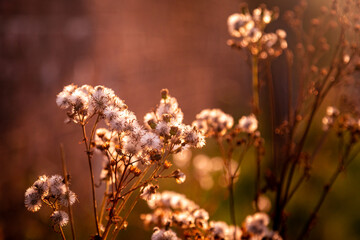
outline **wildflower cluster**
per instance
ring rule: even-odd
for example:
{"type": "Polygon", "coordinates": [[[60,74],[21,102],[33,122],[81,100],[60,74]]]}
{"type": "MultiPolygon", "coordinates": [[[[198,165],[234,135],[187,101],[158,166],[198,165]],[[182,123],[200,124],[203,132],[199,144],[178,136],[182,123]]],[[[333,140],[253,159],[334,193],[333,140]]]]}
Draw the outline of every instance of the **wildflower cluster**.
{"type": "Polygon", "coordinates": [[[57,105],[62,109],[67,110],[67,114],[69,119],[77,123],[85,124],[87,120],[96,114],[100,114],[100,117],[104,117],[105,113],[108,118],[110,117],[109,114],[119,112],[125,113],[128,119],[132,117],[132,113],[125,111],[127,107],[122,100],[117,97],[111,89],[100,86],[93,87],[89,85],[85,85],[78,87],[72,84],[64,87],[63,91],[58,94],[56,100],[57,105]]]}
{"type": "MultiPolygon", "coordinates": [[[[206,109],[197,115],[193,125],[200,129],[207,136],[215,139],[220,149],[223,168],[225,169],[225,174],[221,177],[225,180],[222,181],[229,191],[230,203],[230,213],[233,225],[236,226],[236,221],[233,189],[239,173],[241,164],[245,155],[252,146],[254,146],[257,154],[256,163],[259,173],[260,169],[260,160],[264,153],[264,142],[258,130],[258,122],[254,114],[250,114],[249,116],[244,116],[239,119],[238,123],[234,126],[234,121],[232,117],[218,109],[206,109]],[[238,160],[233,160],[233,156],[235,152],[241,152],[238,160]]],[[[196,178],[199,182],[201,187],[207,189],[211,188],[213,184],[213,180],[211,175],[221,169],[217,163],[217,158],[210,159],[206,156],[200,155],[195,157],[193,161],[196,172],[196,178]]],[[[257,182],[256,196],[254,198],[256,208],[258,211],[258,199],[260,195],[259,174],[257,174],[256,182],[257,182]]]]}
{"type": "Polygon", "coordinates": [[[43,204],[49,206],[53,211],[50,217],[53,227],[62,227],[68,224],[69,218],[68,214],[60,208],[67,207],[75,203],[76,199],[76,194],[70,190],[68,188],[62,176],[58,175],[54,175],[50,177],[42,174],[34,183],[31,187],[26,190],[25,195],[25,207],[30,211],[34,212],[39,211],[43,204]]]}
{"type": "Polygon", "coordinates": [[[246,5],[241,8],[241,13],[234,13],[228,17],[228,30],[231,36],[236,38],[237,40],[232,39],[228,41],[228,45],[238,48],[247,48],[252,55],[256,55],[260,57],[260,59],[265,59],[269,57],[276,57],[280,55],[283,50],[287,48],[286,33],[283,29],[279,29],[274,33],[265,33],[264,30],[267,25],[272,21],[277,19],[279,14],[277,8],[269,11],[263,4],[261,6],[253,10],[252,15],[246,5]]]}
{"type": "Polygon", "coordinates": [[[233,117],[227,114],[226,114],[219,109],[205,109],[198,114],[196,115],[196,119],[193,123],[192,125],[196,127],[200,130],[203,131],[206,136],[224,136],[227,131],[227,130],[232,128],[234,123],[233,117]]]}
{"type": "Polygon", "coordinates": [[[322,120],[323,126],[323,130],[326,131],[332,129],[340,136],[349,133],[349,134],[351,138],[354,143],[358,141],[358,139],[360,136],[360,118],[356,117],[349,113],[340,113],[340,111],[336,108],[332,106],[328,106],[326,110],[326,114],[323,118],[322,120]]]}
{"type": "MultiPolygon", "coordinates": [[[[171,154],[178,153],[191,147],[200,148],[205,145],[205,137],[197,127],[183,124],[183,114],[176,99],[170,95],[167,89],[162,89],[160,104],[152,111],[144,116],[144,125],[140,124],[133,112],[129,111],[123,100],[117,97],[112,90],[102,86],[93,87],[86,85],[79,87],[70,84],[58,95],[56,101],[60,108],[65,109],[70,120],[81,125],[88,157],[91,174],[92,149],[97,150],[103,157],[103,168],[100,174],[100,180],[106,184],[106,190],[101,209],[98,219],[96,203],[94,200],[94,212],[97,229],[97,236],[105,239],[109,235],[111,227],[115,226],[112,233],[115,236],[119,230],[126,228],[127,224],[126,219],[130,212],[120,215],[125,210],[126,204],[130,197],[136,190],[140,190],[138,197],[147,200],[152,199],[158,187],[158,180],[165,178],[174,178],[178,184],[185,182],[186,176],[179,168],[166,175],[162,174],[173,165],[168,159],[171,154]],[[90,139],[87,138],[85,126],[89,124],[91,117],[96,119],[90,134],[90,139]],[[108,127],[95,129],[97,125],[102,119],[108,127]],[[103,218],[107,215],[108,219],[103,218]]],[[[94,181],[92,176],[93,199],[95,199],[94,181]]],[[[134,205],[128,206],[131,210],[134,205]]]]}
{"type": "Polygon", "coordinates": [[[154,111],[146,114],[144,118],[145,126],[156,134],[162,137],[163,143],[165,145],[170,145],[170,153],[177,153],[188,147],[193,147],[200,148],[205,145],[205,140],[203,135],[198,129],[198,128],[183,124],[182,122],[183,118],[183,114],[181,110],[178,106],[177,100],[169,95],[168,90],[165,89],[161,91],[162,98],[160,103],[154,111]]]}
{"type": "Polygon", "coordinates": [[[207,211],[201,208],[191,200],[187,199],[184,195],[175,192],[165,191],[161,193],[156,193],[153,199],[147,201],[148,205],[154,212],[147,214],[142,214],[141,218],[146,226],[155,225],[155,230],[151,239],[165,239],[165,235],[170,234],[174,237],[169,239],[177,239],[177,237],[170,227],[176,228],[178,233],[182,235],[182,239],[235,239],[247,239],[278,239],[278,240],[282,239],[278,234],[268,229],[269,219],[267,214],[260,212],[247,216],[241,227],[238,226],[228,225],[224,222],[214,221],[209,221],[209,215],[207,211]],[[160,234],[164,238],[159,238],[160,234]]]}

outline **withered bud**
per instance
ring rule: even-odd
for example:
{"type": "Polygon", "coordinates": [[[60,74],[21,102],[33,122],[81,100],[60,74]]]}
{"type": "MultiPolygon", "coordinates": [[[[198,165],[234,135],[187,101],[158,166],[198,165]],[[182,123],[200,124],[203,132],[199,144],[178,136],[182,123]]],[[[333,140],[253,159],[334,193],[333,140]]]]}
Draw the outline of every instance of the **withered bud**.
{"type": "Polygon", "coordinates": [[[242,138],[238,140],[237,140],[236,144],[239,146],[245,144],[246,142],[247,141],[243,138],[242,138]]]}
{"type": "Polygon", "coordinates": [[[318,67],[314,65],[313,64],[310,68],[312,73],[317,73],[318,71],[318,67]]]}
{"type": "Polygon", "coordinates": [[[173,125],[170,129],[170,135],[176,135],[178,131],[178,127],[174,126],[173,125]]]}
{"type": "Polygon", "coordinates": [[[175,179],[178,184],[184,183],[186,179],[186,175],[182,172],[180,171],[182,170],[179,169],[175,170],[172,174],[172,175],[175,179]]]}
{"type": "Polygon", "coordinates": [[[301,53],[304,51],[304,47],[302,43],[298,43],[296,46],[296,50],[301,53]]]}
{"type": "Polygon", "coordinates": [[[168,98],[169,94],[169,93],[168,89],[162,89],[161,92],[161,98],[165,100],[168,98]]]}
{"type": "Polygon", "coordinates": [[[171,115],[167,114],[163,114],[162,116],[163,120],[167,123],[169,123],[171,119],[171,115]]]}
{"type": "Polygon", "coordinates": [[[159,152],[154,151],[150,153],[150,159],[154,161],[158,161],[161,160],[162,157],[161,154],[157,153],[159,152]]]}
{"type": "Polygon", "coordinates": [[[311,21],[311,25],[314,27],[315,27],[319,26],[320,22],[321,21],[317,18],[313,18],[311,21]]]}
{"type": "Polygon", "coordinates": [[[96,133],[99,138],[103,138],[105,136],[105,132],[103,131],[99,131],[96,133]]]}
{"type": "Polygon", "coordinates": [[[241,3],[240,4],[240,12],[243,14],[249,13],[248,4],[244,2],[243,2],[241,3]]]}
{"type": "Polygon", "coordinates": [[[124,221],[122,225],[118,227],[120,227],[120,230],[125,230],[127,227],[128,226],[128,222],[126,221],[124,221]]]}
{"type": "Polygon", "coordinates": [[[141,170],[135,166],[131,166],[129,170],[131,170],[129,171],[135,175],[135,176],[139,176],[141,174],[141,170]]]}
{"type": "Polygon", "coordinates": [[[237,46],[236,45],[235,41],[232,39],[228,39],[230,40],[226,40],[228,41],[226,42],[228,46],[233,47],[237,46]]]}
{"type": "Polygon", "coordinates": [[[152,120],[150,120],[147,122],[151,129],[155,129],[156,128],[156,124],[154,120],[150,119],[152,120]]]}
{"type": "Polygon", "coordinates": [[[169,169],[172,165],[169,161],[165,160],[163,167],[166,169],[169,169]]]}
{"type": "Polygon", "coordinates": [[[360,31],[360,24],[355,24],[354,29],[356,32],[360,31]]]}
{"type": "Polygon", "coordinates": [[[323,51],[328,51],[330,49],[330,45],[326,43],[323,43],[325,44],[321,44],[323,45],[321,46],[323,51]]]}
{"type": "Polygon", "coordinates": [[[315,51],[315,47],[312,45],[310,43],[307,47],[307,51],[310,53],[314,53],[315,51]]]}
{"type": "Polygon", "coordinates": [[[275,6],[274,8],[273,6],[272,12],[273,10],[272,19],[272,20],[276,20],[279,16],[280,11],[279,7],[275,6]]]}
{"type": "Polygon", "coordinates": [[[328,72],[327,69],[323,68],[320,70],[320,74],[323,76],[326,76],[328,72]]]}
{"type": "Polygon", "coordinates": [[[337,28],[338,24],[336,21],[333,20],[329,22],[329,27],[333,29],[337,28]]]}
{"type": "Polygon", "coordinates": [[[120,145],[116,145],[115,147],[115,151],[119,154],[122,154],[122,149],[120,145]]]}
{"type": "Polygon", "coordinates": [[[323,6],[320,8],[321,12],[321,13],[326,14],[328,12],[328,8],[325,6],[323,6]]]}

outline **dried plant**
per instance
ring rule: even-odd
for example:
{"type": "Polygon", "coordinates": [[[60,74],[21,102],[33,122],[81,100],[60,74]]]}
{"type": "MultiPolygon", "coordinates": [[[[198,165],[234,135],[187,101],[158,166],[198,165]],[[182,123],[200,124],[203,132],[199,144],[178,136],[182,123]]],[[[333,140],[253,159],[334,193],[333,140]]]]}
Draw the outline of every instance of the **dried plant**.
{"type": "MultiPolygon", "coordinates": [[[[360,120],[355,102],[345,89],[355,85],[358,76],[360,19],[358,15],[360,4],[357,0],[340,2],[334,0],[330,7],[321,7],[321,16],[309,21],[309,29],[304,28],[303,16],[307,5],[306,1],[302,1],[293,10],[285,13],[284,18],[291,28],[296,39],[294,50],[288,46],[286,38],[288,34],[280,28],[273,33],[266,32],[266,26],[279,17],[279,10],[275,8],[271,10],[262,5],[251,12],[246,5],[242,5],[239,12],[228,17],[228,28],[231,38],[227,44],[237,50],[246,51],[251,58],[253,97],[252,113],[235,121],[233,117],[219,109],[206,109],[197,114],[191,126],[183,123],[183,114],[176,99],[170,95],[167,89],[161,90],[161,102],[144,117],[144,124],[140,124],[133,112],[129,111],[125,103],[110,89],[103,86],[68,85],[57,96],[56,103],[68,116],[67,122],[77,124],[81,131],[89,168],[95,230],[92,239],[115,239],[120,230],[126,229],[129,216],[139,199],[144,199],[153,212],[140,215],[146,226],[155,226],[151,239],[253,239],[305,239],[314,225],[320,209],[338,177],[357,157],[359,152],[360,120]],[[209,213],[180,193],[165,191],[158,193],[160,179],[173,179],[180,185],[187,178],[180,169],[171,170],[172,160],[183,167],[187,165],[179,154],[189,154],[189,148],[203,148],[207,137],[216,141],[221,157],[216,160],[201,160],[206,166],[206,161],[213,161],[213,169],[200,169],[197,178],[205,189],[212,187],[201,179],[208,179],[212,172],[224,170],[223,175],[229,195],[229,214],[232,224],[210,221],[209,213]],[[337,166],[319,193],[318,200],[297,236],[286,231],[289,219],[288,205],[297,195],[299,189],[313,177],[314,163],[330,135],[335,136],[338,146],[337,166]],[[242,224],[237,224],[234,188],[242,182],[236,183],[242,163],[251,153],[255,154],[254,192],[253,201],[254,213],[246,217],[242,224]],[[276,114],[280,104],[275,103],[274,80],[271,71],[272,61],[284,53],[287,65],[287,117],[281,120],[276,114]],[[329,106],[322,120],[322,135],[308,146],[310,133],[317,118],[325,108],[323,104],[333,90],[341,92],[342,104],[352,102],[345,108],[329,106]],[[103,167],[99,177],[105,188],[101,205],[97,205],[93,166],[93,156],[95,152],[103,157],[103,167]],[[264,121],[260,90],[259,71],[265,69],[270,107],[271,121],[264,121]],[[265,141],[258,127],[263,131],[271,132],[270,151],[265,151],[265,141]],[[102,121],[106,128],[97,128],[102,121]]],[[[25,193],[25,206],[30,211],[37,212],[44,203],[54,211],[50,217],[54,229],[65,239],[63,228],[70,220],[72,228],[72,238],[75,239],[71,206],[76,200],[76,196],[69,188],[67,172],[63,156],[63,177],[56,175],[49,177],[42,175],[25,193]]]]}

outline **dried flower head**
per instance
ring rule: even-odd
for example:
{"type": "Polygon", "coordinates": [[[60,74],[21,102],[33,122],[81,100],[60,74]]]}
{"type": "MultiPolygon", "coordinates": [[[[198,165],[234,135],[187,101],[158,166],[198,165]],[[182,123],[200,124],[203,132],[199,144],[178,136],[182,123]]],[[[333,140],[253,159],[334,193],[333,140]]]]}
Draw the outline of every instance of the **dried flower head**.
{"type": "Polygon", "coordinates": [[[238,127],[240,131],[242,131],[248,133],[253,133],[257,130],[258,126],[258,122],[255,116],[255,115],[252,114],[248,116],[244,116],[239,119],[238,127]]]}
{"type": "Polygon", "coordinates": [[[177,240],[179,239],[176,234],[177,233],[173,232],[170,228],[169,230],[160,229],[157,227],[155,227],[153,231],[153,233],[151,237],[151,240],[177,240]]]}
{"type": "Polygon", "coordinates": [[[54,211],[50,217],[51,221],[54,226],[57,225],[61,226],[62,227],[66,225],[67,225],[68,221],[69,221],[69,217],[67,213],[63,211],[59,210],[61,211],[54,211]]]}
{"type": "Polygon", "coordinates": [[[142,188],[140,196],[141,198],[147,201],[150,201],[154,199],[155,197],[156,189],[157,191],[158,187],[156,184],[155,186],[151,184],[148,184],[148,185],[142,188]]]}
{"type": "Polygon", "coordinates": [[[179,169],[175,170],[172,174],[172,175],[175,179],[178,184],[180,184],[184,183],[186,179],[186,175],[182,172],[180,171],[182,170],[179,169]]]}
{"type": "Polygon", "coordinates": [[[25,202],[25,207],[30,211],[34,212],[39,211],[42,205],[41,195],[39,193],[34,187],[31,187],[27,189],[25,193],[25,199],[24,204],[25,202]]]}
{"type": "Polygon", "coordinates": [[[228,130],[232,128],[234,121],[232,117],[219,109],[206,109],[197,114],[196,116],[196,120],[191,124],[195,127],[201,131],[207,136],[220,135],[220,136],[224,135],[227,131],[228,130]]]}
{"type": "Polygon", "coordinates": [[[229,16],[227,22],[229,34],[233,37],[237,38],[237,40],[229,40],[228,43],[230,46],[242,49],[243,48],[247,48],[252,55],[256,55],[263,59],[270,57],[276,57],[280,55],[283,50],[287,48],[286,33],[283,29],[279,29],[274,33],[265,33],[264,30],[267,24],[278,18],[278,9],[269,10],[263,5],[253,10],[252,15],[247,7],[243,7],[240,13],[235,13],[229,16]]]}

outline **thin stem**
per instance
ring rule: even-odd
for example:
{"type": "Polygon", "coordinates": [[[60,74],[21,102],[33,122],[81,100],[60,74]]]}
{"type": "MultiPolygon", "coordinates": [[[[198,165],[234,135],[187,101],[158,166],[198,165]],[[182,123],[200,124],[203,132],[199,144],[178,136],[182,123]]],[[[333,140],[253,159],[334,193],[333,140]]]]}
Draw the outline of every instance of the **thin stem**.
{"type": "MultiPolygon", "coordinates": [[[[297,182],[294,187],[286,197],[284,205],[285,205],[289,202],[292,197],[302,184],[306,178],[307,180],[309,175],[309,168],[305,167],[304,171],[302,175],[297,182]]],[[[321,148],[325,141],[328,135],[330,129],[327,130],[329,131],[324,132],[318,144],[314,150],[311,156],[309,161],[309,165],[311,165],[317,154],[321,148]]]]}
{"type": "Polygon", "coordinates": [[[102,221],[104,214],[106,203],[106,201],[108,197],[109,185],[109,181],[106,181],[106,185],[104,195],[101,206],[100,215],[99,223],[100,223],[101,225],[102,221]]]}
{"type": "Polygon", "coordinates": [[[312,226],[313,228],[315,218],[316,218],[319,211],[325,199],[333,185],[339,175],[344,169],[345,165],[344,163],[348,156],[350,152],[353,145],[352,143],[349,143],[345,151],[344,155],[340,156],[339,162],[337,167],[335,171],[331,177],[328,183],[324,185],[323,190],[323,191],[319,200],[311,214],[297,240],[301,240],[307,237],[308,234],[311,229],[312,226]]]}
{"type": "MultiPolygon", "coordinates": [[[[69,191],[69,185],[67,177],[67,171],[65,159],[65,154],[63,145],[62,143],[60,144],[61,158],[62,162],[63,174],[65,182],[66,190],[69,191]]],[[[72,209],[70,202],[70,198],[68,194],[67,195],[68,205],[68,209],[70,220],[71,229],[72,237],[73,240],[76,240],[75,230],[72,209]]]]}
{"type": "MultiPolygon", "coordinates": [[[[114,215],[119,215],[123,207],[124,206],[131,195],[132,194],[128,194],[123,200],[119,207],[116,211],[114,215]]],[[[101,239],[106,239],[110,229],[112,221],[109,219],[104,231],[103,235],[102,235],[101,239]]],[[[147,173],[150,168],[150,166],[148,166],[143,172],[140,176],[138,180],[132,187],[133,187],[141,182],[141,181],[147,173]]],[[[110,210],[110,212],[113,212],[117,203],[119,198],[115,198],[113,204],[113,205],[110,210]]]]}
{"type": "MultiPolygon", "coordinates": [[[[99,226],[98,222],[97,211],[97,206],[95,194],[94,176],[93,172],[92,161],[91,163],[92,153],[90,148],[91,142],[91,138],[88,142],[88,140],[86,136],[86,132],[85,125],[81,124],[82,130],[83,135],[84,139],[88,161],[90,171],[91,183],[92,194],[93,204],[93,209],[95,221],[96,229],[98,235],[100,236],[99,226]]],[[[95,123],[94,127],[96,125],[95,123]]]]}
{"type": "Polygon", "coordinates": [[[276,121],[275,117],[276,113],[275,106],[275,97],[274,92],[275,94],[272,76],[271,67],[271,63],[269,59],[266,63],[266,68],[268,84],[269,95],[270,103],[271,124],[271,128],[272,146],[272,154],[274,165],[274,172],[276,173],[278,169],[277,167],[278,163],[276,147],[277,145],[275,142],[275,135],[276,121]]]}
{"type": "MultiPolygon", "coordinates": [[[[136,204],[140,197],[140,193],[141,195],[140,191],[136,198],[133,202],[129,209],[122,220],[122,221],[119,228],[115,228],[113,232],[113,238],[111,239],[115,239],[115,238],[120,230],[121,230],[122,226],[125,222],[129,216],[136,204]]],[[[157,173],[161,167],[161,163],[154,171],[151,175],[149,179],[147,180],[150,182],[152,181],[157,173]]],[[[168,153],[166,151],[164,155],[165,156],[167,157],[168,153]]],[[[128,199],[132,195],[128,195],[128,199]]],[[[123,207],[125,204],[124,202],[123,207]]],[[[165,160],[165,158],[162,159],[165,160]]],[[[147,170],[151,168],[146,169],[147,170]]],[[[144,175],[145,177],[145,174],[144,175]]],[[[120,215],[120,212],[119,213],[120,215]]]]}
{"type": "Polygon", "coordinates": [[[252,81],[253,99],[253,113],[256,115],[258,115],[260,111],[259,104],[259,88],[258,69],[258,56],[256,55],[252,55],[252,81]]]}
{"type": "Polygon", "coordinates": [[[292,104],[292,99],[293,95],[292,90],[292,56],[293,56],[291,51],[287,50],[285,51],[286,55],[288,70],[288,75],[287,79],[288,87],[288,121],[289,125],[291,125],[293,121],[293,120],[292,111],[293,113],[292,104]]]}
{"type": "Polygon", "coordinates": [[[258,201],[260,194],[260,182],[261,164],[261,155],[258,149],[256,159],[256,170],[255,187],[255,198],[254,196],[255,207],[256,211],[259,211],[258,202],[258,201]]]}
{"type": "MultiPolygon", "coordinates": [[[[227,186],[229,193],[229,206],[230,216],[232,223],[234,226],[234,239],[236,239],[236,222],[235,203],[234,191],[233,187],[234,183],[233,184],[234,179],[234,175],[235,175],[238,169],[237,167],[235,171],[233,176],[231,169],[231,152],[230,150],[228,154],[226,154],[225,149],[223,145],[221,137],[217,137],[217,142],[221,152],[223,158],[224,166],[227,170],[226,169],[226,174],[228,178],[228,186],[227,186]]],[[[240,162],[239,165],[237,166],[240,166],[240,162]]]]}
{"type": "Polygon", "coordinates": [[[62,227],[59,225],[60,233],[63,240],[66,240],[66,238],[63,231],[62,227]]]}
{"type": "Polygon", "coordinates": [[[229,194],[229,207],[231,218],[232,223],[234,227],[234,239],[236,239],[236,222],[235,205],[234,188],[234,180],[233,176],[229,176],[230,179],[228,180],[230,181],[228,186],[229,194]]]}

